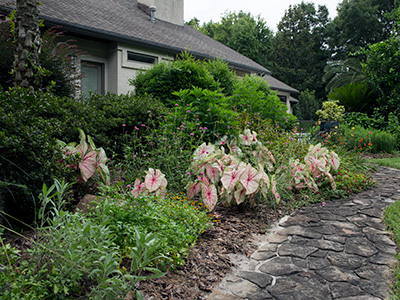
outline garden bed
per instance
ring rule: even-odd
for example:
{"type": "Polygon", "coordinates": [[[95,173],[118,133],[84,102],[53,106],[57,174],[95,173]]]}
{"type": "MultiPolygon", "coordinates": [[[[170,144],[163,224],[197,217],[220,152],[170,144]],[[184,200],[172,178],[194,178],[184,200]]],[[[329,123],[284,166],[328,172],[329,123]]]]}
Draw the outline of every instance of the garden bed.
{"type": "Polygon", "coordinates": [[[188,258],[184,266],[175,270],[169,270],[165,276],[157,279],[141,282],[137,287],[144,293],[144,299],[152,300],[171,299],[189,299],[196,300],[205,299],[205,297],[231,270],[232,264],[227,254],[236,253],[249,255],[254,251],[256,246],[251,243],[253,234],[261,233],[265,233],[269,225],[280,217],[284,215],[283,210],[272,210],[260,205],[253,210],[244,211],[221,208],[217,208],[215,215],[218,219],[214,219],[214,227],[202,234],[195,245],[191,250],[188,258]]]}

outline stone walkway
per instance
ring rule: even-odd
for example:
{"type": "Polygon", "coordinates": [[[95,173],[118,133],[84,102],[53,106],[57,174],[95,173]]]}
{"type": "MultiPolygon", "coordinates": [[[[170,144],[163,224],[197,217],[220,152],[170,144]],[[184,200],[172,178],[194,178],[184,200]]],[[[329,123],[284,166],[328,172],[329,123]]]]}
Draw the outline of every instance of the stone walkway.
{"type": "Polygon", "coordinates": [[[322,205],[313,205],[282,219],[270,229],[267,234],[259,237],[260,246],[250,257],[240,256],[231,256],[237,266],[206,299],[209,300],[258,300],[267,299],[290,300],[311,300],[315,299],[334,300],[369,300],[390,299],[390,285],[393,279],[392,270],[397,265],[396,246],[386,231],[382,221],[384,208],[400,198],[400,170],[385,168],[374,173],[373,177],[377,182],[377,186],[344,200],[335,200],[322,205]]]}

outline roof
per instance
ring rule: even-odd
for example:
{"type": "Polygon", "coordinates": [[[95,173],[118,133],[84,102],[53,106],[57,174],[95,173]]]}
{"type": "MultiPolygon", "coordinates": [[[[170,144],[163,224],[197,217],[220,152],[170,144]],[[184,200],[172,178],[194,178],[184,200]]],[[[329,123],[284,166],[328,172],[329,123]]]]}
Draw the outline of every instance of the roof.
{"type": "Polygon", "coordinates": [[[300,90],[299,92],[298,90],[293,88],[279,80],[275,78],[270,75],[265,75],[263,78],[268,82],[271,88],[271,89],[276,90],[284,91],[293,94],[300,94],[300,90]]]}
{"type": "MultiPolygon", "coordinates": [[[[152,24],[149,16],[143,10],[139,9],[137,0],[42,0],[43,5],[39,6],[40,16],[48,26],[61,25],[66,32],[88,36],[104,40],[113,41],[165,51],[171,54],[177,54],[188,49],[194,55],[201,58],[221,58],[236,68],[241,70],[258,73],[270,74],[271,72],[259,64],[187,25],[181,26],[159,20],[152,24]]],[[[11,0],[0,0],[0,5],[6,6],[11,0]]]]}

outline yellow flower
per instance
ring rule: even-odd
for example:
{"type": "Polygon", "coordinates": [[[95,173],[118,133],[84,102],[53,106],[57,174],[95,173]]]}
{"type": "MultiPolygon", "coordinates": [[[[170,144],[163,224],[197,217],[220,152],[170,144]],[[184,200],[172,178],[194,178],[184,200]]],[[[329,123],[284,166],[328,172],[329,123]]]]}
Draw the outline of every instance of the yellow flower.
{"type": "Polygon", "coordinates": [[[355,130],[355,127],[352,127],[352,130],[355,130]]]}

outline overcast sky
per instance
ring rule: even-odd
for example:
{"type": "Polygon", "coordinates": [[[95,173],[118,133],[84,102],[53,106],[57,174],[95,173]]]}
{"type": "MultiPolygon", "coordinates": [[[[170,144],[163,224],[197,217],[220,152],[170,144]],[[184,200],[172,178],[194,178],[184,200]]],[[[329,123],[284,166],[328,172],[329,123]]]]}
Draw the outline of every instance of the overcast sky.
{"type": "MultiPolygon", "coordinates": [[[[276,31],[277,25],[283,16],[286,9],[288,9],[290,5],[298,4],[302,2],[301,0],[184,0],[184,17],[185,21],[188,21],[195,17],[199,19],[201,24],[212,20],[216,22],[220,21],[222,14],[226,11],[234,11],[238,12],[242,10],[245,12],[249,12],[254,16],[260,15],[266,22],[268,27],[274,31],[276,31]]],[[[336,17],[336,6],[343,0],[314,0],[312,1],[303,1],[306,2],[311,2],[315,4],[316,8],[320,5],[326,5],[329,11],[330,18],[336,17]]]]}

